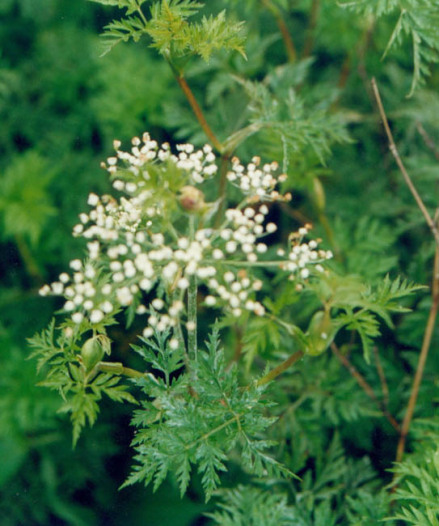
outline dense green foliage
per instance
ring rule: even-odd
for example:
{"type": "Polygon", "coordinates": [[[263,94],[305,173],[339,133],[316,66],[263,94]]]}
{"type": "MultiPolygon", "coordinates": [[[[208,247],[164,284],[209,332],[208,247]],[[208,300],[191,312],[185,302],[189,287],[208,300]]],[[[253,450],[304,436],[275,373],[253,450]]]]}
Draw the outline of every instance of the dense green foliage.
{"type": "Polygon", "coordinates": [[[0,514],[2,526],[185,525],[326,526],[390,524],[439,525],[438,329],[439,265],[434,236],[438,221],[439,105],[437,64],[439,56],[439,2],[435,0],[238,0],[155,0],[2,0],[0,7],[0,330],[2,373],[0,383],[0,514]],[[376,80],[404,169],[398,168],[388,144],[371,79],[376,80]],[[406,168],[426,208],[423,216],[402,177],[406,168]],[[419,391],[412,385],[422,356],[429,352],[419,391]],[[252,176],[257,170],[260,156],[266,183],[252,176]],[[186,160],[200,150],[197,162],[186,160]],[[123,147],[135,136],[129,151],[123,147]]]}

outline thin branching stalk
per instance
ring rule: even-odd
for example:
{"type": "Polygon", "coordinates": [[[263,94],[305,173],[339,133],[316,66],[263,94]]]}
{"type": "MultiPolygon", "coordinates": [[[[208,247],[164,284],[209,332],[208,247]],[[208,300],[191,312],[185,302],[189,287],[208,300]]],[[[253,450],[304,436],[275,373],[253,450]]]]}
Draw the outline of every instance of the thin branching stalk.
{"type": "Polygon", "coordinates": [[[184,450],[189,450],[200,442],[207,440],[211,436],[216,433],[227,427],[235,422],[239,423],[239,419],[245,415],[239,414],[235,414],[235,415],[215,428],[206,433],[191,443],[184,446],[184,450]]]}
{"type": "Polygon", "coordinates": [[[139,1],[136,1],[137,7],[137,12],[138,12],[141,19],[144,24],[145,28],[147,27],[148,23],[146,18],[138,2],[139,1]]]}
{"type": "Polygon", "coordinates": [[[294,62],[297,58],[297,54],[295,46],[290,33],[281,12],[278,7],[273,4],[270,0],[262,0],[263,5],[271,12],[275,19],[282,37],[289,62],[294,62]]]}
{"type": "Polygon", "coordinates": [[[428,212],[411,179],[401,159],[395,143],[393,137],[383,105],[375,78],[372,78],[372,87],[374,94],[388,139],[391,152],[402,174],[404,179],[424,217],[434,237],[436,244],[435,256],[433,273],[432,296],[432,302],[422,344],[420,355],[407,408],[400,432],[400,437],[397,448],[396,457],[397,462],[401,461],[404,453],[406,441],[415,409],[421,383],[430,347],[437,316],[439,304],[439,232],[435,222],[428,212]]]}
{"type": "Polygon", "coordinates": [[[403,456],[407,437],[413,416],[426,363],[438,314],[439,302],[439,247],[436,247],[435,254],[432,290],[432,302],[427,323],[420,354],[417,368],[405,416],[401,428],[400,437],[397,448],[396,462],[400,462],[403,456]]]}
{"type": "Polygon", "coordinates": [[[307,58],[312,54],[314,43],[314,34],[317,22],[319,9],[320,5],[320,0],[313,0],[312,3],[310,14],[309,24],[306,33],[306,38],[303,53],[303,58],[307,58]]]}
{"type": "Polygon", "coordinates": [[[388,408],[389,396],[389,390],[388,385],[382,365],[378,350],[375,345],[373,348],[375,358],[375,362],[379,378],[380,378],[381,387],[383,399],[384,406],[388,408]]]}
{"type": "Polygon", "coordinates": [[[336,357],[346,368],[354,378],[363,390],[375,403],[378,407],[382,413],[392,426],[395,430],[399,432],[400,428],[399,424],[396,420],[390,413],[381,401],[376,396],[373,389],[370,385],[345,355],[342,354],[334,342],[331,345],[331,349],[336,357]]]}
{"type": "Polygon", "coordinates": [[[340,91],[344,89],[346,85],[351,73],[352,55],[348,54],[345,58],[341,66],[339,78],[337,83],[337,87],[340,91]]]}
{"type": "Polygon", "coordinates": [[[386,134],[389,142],[389,148],[402,174],[404,179],[424,217],[433,235],[436,243],[439,247],[439,232],[431,216],[426,208],[413,183],[403,163],[396,146],[382,102],[381,98],[375,78],[373,78],[371,82],[373,91],[386,134]]]}
{"type": "Polygon", "coordinates": [[[416,126],[418,131],[427,147],[431,150],[437,161],[439,162],[439,151],[432,139],[423,126],[420,122],[417,122],[416,126]]]}

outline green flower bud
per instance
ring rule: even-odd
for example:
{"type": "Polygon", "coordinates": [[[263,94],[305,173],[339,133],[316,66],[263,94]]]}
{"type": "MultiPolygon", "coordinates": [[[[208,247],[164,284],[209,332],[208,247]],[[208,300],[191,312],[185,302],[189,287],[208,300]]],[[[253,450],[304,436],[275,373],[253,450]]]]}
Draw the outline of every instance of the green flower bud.
{"type": "Polygon", "coordinates": [[[108,338],[101,335],[92,337],[86,340],[82,347],[81,352],[81,356],[82,362],[87,372],[93,369],[94,366],[100,361],[101,361],[105,353],[108,352],[106,348],[109,344],[108,338]]]}

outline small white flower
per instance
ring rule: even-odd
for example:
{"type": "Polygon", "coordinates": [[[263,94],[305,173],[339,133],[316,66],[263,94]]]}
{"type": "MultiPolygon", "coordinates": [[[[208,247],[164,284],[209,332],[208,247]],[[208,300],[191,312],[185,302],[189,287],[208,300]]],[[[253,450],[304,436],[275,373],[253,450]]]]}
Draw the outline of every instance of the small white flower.
{"type": "Polygon", "coordinates": [[[113,306],[111,302],[107,300],[100,305],[101,310],[105,313],[107,313],[107,314],[112,312],[114,307],[113,306]]]}
{"type": "Polygon", "coordinates": [[[133,296],[128,287],[123,287],[119,289],[118,289],[116,293],[117,298],[120,304],[124,306],[130,305],[131,304],[133,300],[133,296]]]}
{"type": "Polygon", "coordinates": [[[91,323],[99,323],[104,317],[103,311],[96,309],[92,311],[90,315],[90,319],[91,323]]]}
{"type": "Polygon", "coordinates": [[[72,321],[77,324],[80,324],[83,320],[84,317],[82,313],[78,312],[77,312],[72,315],[72,321]]]}
{"type": "Polygon", "coordinates": [[[114,282],[119,283],[120,283],[125,280],[125,275],[121,272],[116,272],[113,276],[113,278],[114,282]]]}
{"type": "Polygon", "coordinates": [[[125,184],[120,180],[115,180],[113,183],[113,187],[118,191],[123,191],[125,187],[125,184]]]}
{"type": "Polygon", "coordinates": [[[151,302],[154,309],[159,310],[163,309],[164,305],[165,304],[163,300],[159,298],[156,298],[151,302]]]}
{"type": "Polygon", "coordinates": [[[92,193],[90,193],[88,197],[87,203],[91,206],[96,206],[99,202],[99,198],[96,194],[92,193]]]}
{"type": "Polygon", "coordinates": [[[89,310],[91,310],[93,308],[94,304],[91,300],[85,300],[83,304],[84,309],[89,310]]]}
{"type": "Polygon", "coordinates": [[[127,183],[125,186],[127,192],[129,193],[133,193],[137,190],[137,186],[136,184],[131,182],[132,183],[127,183]]]}
{"type": "Polygon", "coordinates": [[[64,310],[69,311],[73,311],[75,309],[75,305],[73,301],[69,300],[64,305],[64,310]]]}
{"type": "Polygon", "coordinates": [[[226,244],[225,248],[228,253],[233,253],[236,251],[237,247],[237,245],[235,241],[228,241],[226,244]]]}
{"type": "Polygon", "coordinates": [[[73,270],[78,271],[82,268],[82,262],[78,259],[74,259],[76,260],[72,260],[69,265],[73,270]]]}
{"type": "Polygon", "coordinates": [[[262,304],[261,304],[258,302],[256,302],[255,305],[253,312],[258,316],[263,316],[265,313],[265,309],[262,304]]]}
{"type": "Polygon", "coordinates": [[[44,286],[40,288],[39,293],[39,295],[43,296],[47,296],[51,291],[50,286],[46,284],[44,286]]]}
{"type": "Polygon", "coordinates": [[[91,267],[87,267],[84,274],[88,279],[93,279],[95,277],[96,273],[96,271],[91,267]]]}
{"type": "Polygon", "coordinates": [[[154,332],[154,330],[150,327],[148,327],[143,330],[142,334],[144,338],[149,338],[153,336],[154,332]]]}
{"type": "Polygon", "coordinates": [[[164,278],[168,280],[174,279],[173,278],[178,270],[178,265],[174,262],[172,261],[166,265],[163,269],[162,273],[164,278]]]}
{"type": "Polygon", "coordinates": [[[60,282],[64,283],[64,284],[68,282],[70,279],[69,275],[68,274],[64,272],[65,273],[61,273],[59,277],[60,282]]]}
{"type": "Polygon", "coordinates": [[[184,278],[180,278],[177,283],[177,287],[183,290],[186,290],[189,286],[189,282],[187,278],[183,277],[184,278]]]}
{"type": "Polygon", "coordinates": [[[216,299],[214,296],[210,295],[209,295],[205,297],[205,302],[207,306],[213,306],[215,305],[217,300],[216,299]]]}
{"type": "Polygon", "coordinates": [[[54,294],[59,295],[63,294],[64,289],[64,285],[60,282],[53,282],[51,286],[54,294]]]}
{"type": "Polygon", "coordinates": [[[172,338],[169,342],[169,347],[173,350],[174,350],[178,349],[179,345],[179,343],[178,339],[174,338],[172,338]]]}
{"type": "Polygon", "coordinates": [[[309,273],[309,269],[305,268],[303,268],[300,272],[301,277],[305,279],[309,277],[310,271],[309,273]]]}
{"type": "Polygon", "coordinates": [[[231,271],[227,271],[224,275],[224,280],[229,283],[230,283],[235,280],[235,276],[231,271]]]}
{"type": "Polygon", "coordinates": [[[105,295],[107,295],[111,293],[112,292],[112,288],[110,284],[105,284],[102,288],[102,293],[105,295]]]}
{"type": "Polygon", "coordinates": [[[146,278],[145,278],[140,281],[139,286],[142,290],[147,291],[149,291],[151,288],[153,284],[154,283],[150,280],[146,278]]]}

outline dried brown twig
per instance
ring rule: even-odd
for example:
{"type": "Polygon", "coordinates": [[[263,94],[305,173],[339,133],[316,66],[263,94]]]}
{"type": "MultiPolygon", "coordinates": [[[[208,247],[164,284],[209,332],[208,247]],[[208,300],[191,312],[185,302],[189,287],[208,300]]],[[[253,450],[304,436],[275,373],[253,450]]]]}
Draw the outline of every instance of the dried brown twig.
{"type": "Polygon", "coordinates": [[[439,306],[439,233],[437,225],[438,210],[434,219],[430,215],[416,189],[402,161],[393,138],[377,85],[376,80],[372,78],[372,87],[373,91],[388,140],[390,150],[402,174],[404,179],[424,217],[433,235],[436,245],[434,264],[433,269],[432,292],[432,302],[424,335],[416,371],[405,415],[400,430],[400,436],[397,448],[396,459],[397,463],[401,461],[405,450],[406,440],[410,428],[428,355],[436,322],[439,306]]]}
{"type": "Polygon", "coordinates": [[[383,124],[389,143],[389,148],[402,174],[404,179],[424,217],[433,235],[436,243],[439,247],[439,232],[433,220],[425,206],[414,185],[402,161],[396,146],[382,102],[381,98],[375,78],[373,78],[371,82],[373,91],[378,107],[383,124]]]}

